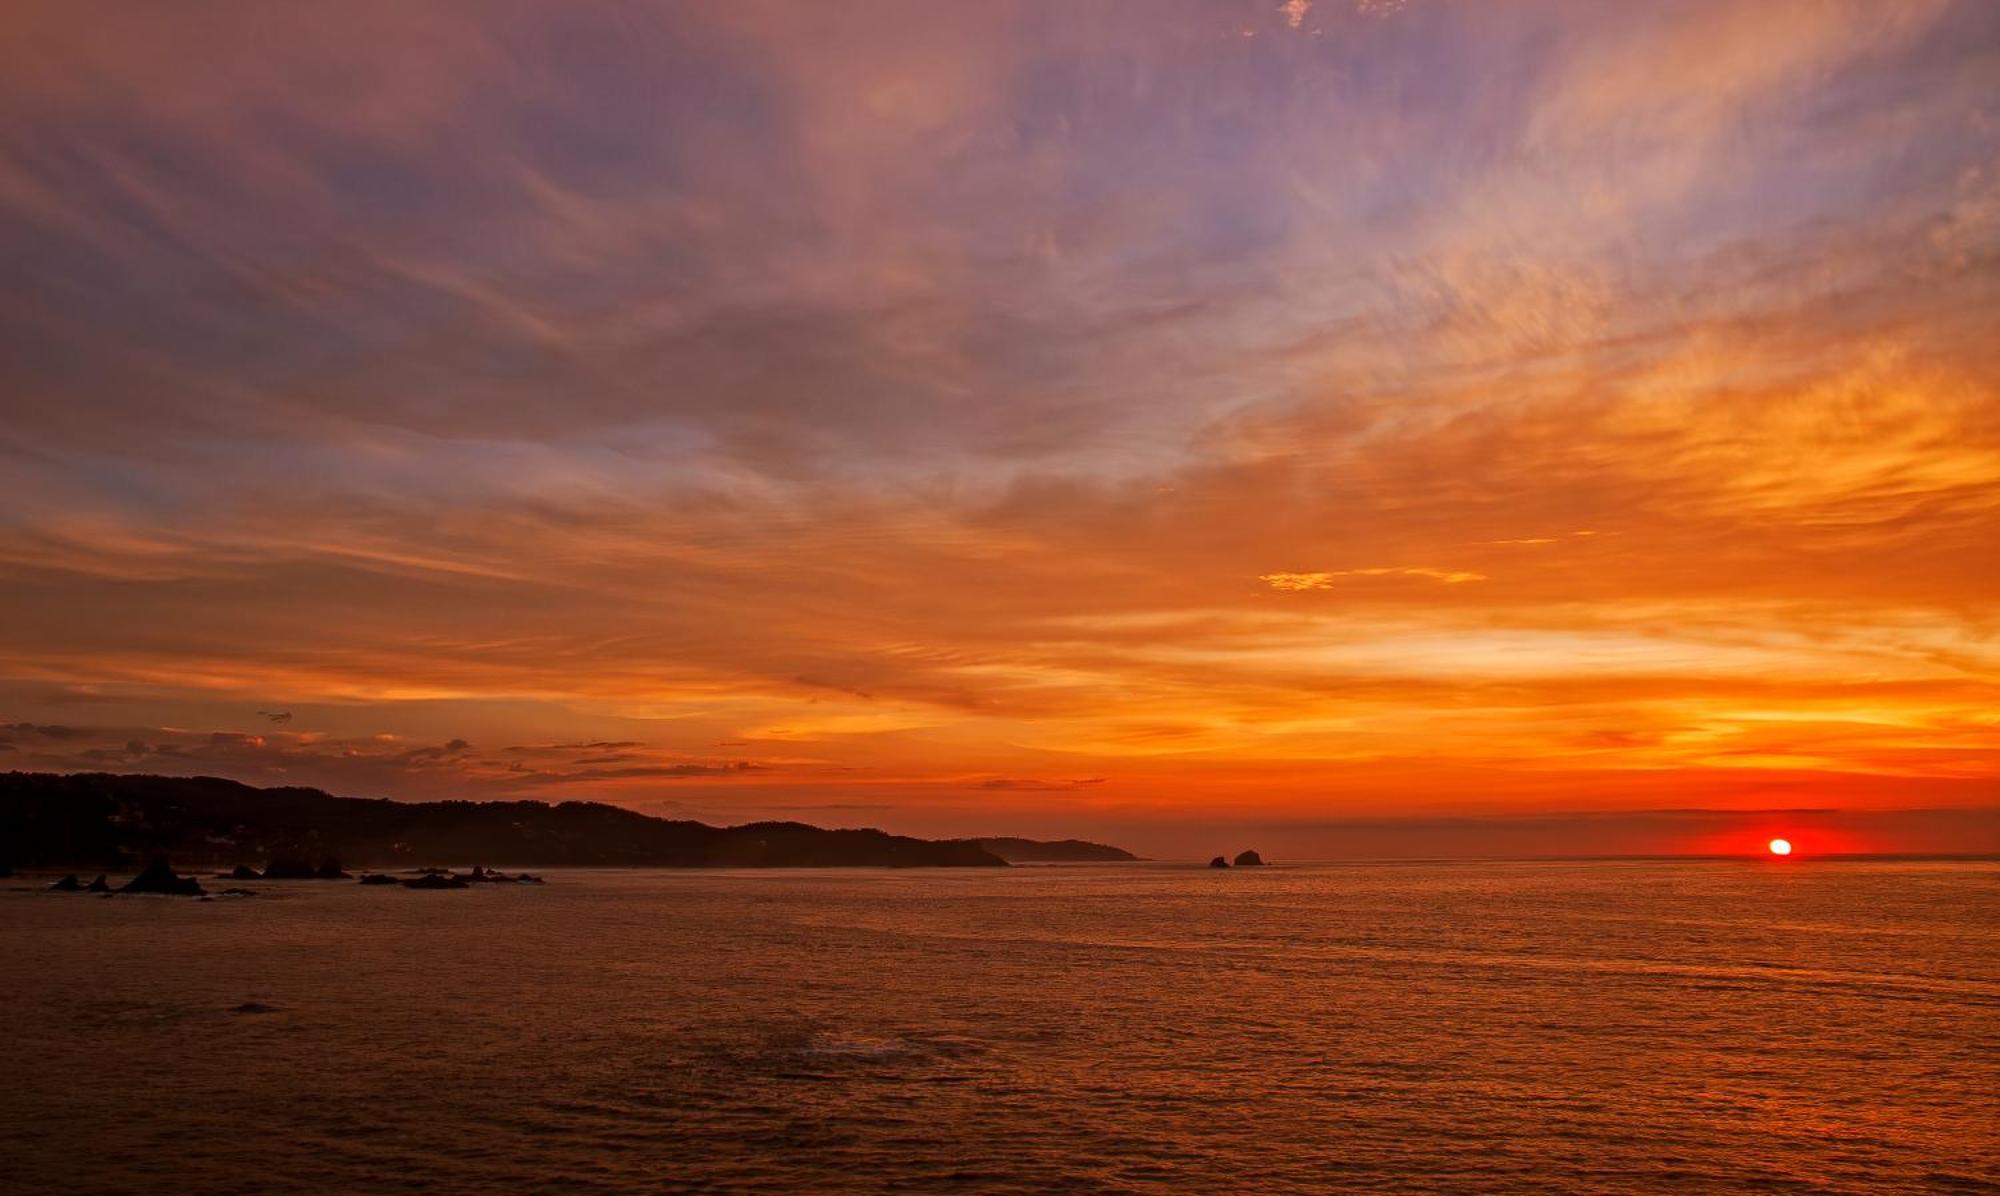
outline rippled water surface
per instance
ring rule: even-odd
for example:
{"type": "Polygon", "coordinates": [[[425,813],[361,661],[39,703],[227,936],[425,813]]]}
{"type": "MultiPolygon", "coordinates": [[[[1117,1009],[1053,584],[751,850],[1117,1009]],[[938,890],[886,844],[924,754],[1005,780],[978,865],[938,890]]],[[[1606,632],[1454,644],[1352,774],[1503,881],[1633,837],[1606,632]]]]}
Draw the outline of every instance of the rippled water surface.
{"type": "Polygon", "coordinates": [[[553,873],[549,886],[426,893],[311,882],[263,884],[257,899],[207,902],[0,891],[0,1190],[26,1192],[670,1191],[674,1190],[1737,1191],[2000,1190],[2000,865],[1985,862],[1334,864],[1217,872],[1168,864],[916,871],[553,873]]]}

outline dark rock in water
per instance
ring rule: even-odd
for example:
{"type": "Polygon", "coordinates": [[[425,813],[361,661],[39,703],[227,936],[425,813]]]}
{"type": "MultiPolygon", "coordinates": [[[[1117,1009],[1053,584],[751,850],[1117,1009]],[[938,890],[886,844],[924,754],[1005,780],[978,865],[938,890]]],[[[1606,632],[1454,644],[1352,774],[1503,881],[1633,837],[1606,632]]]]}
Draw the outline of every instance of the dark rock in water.
{"type": "Polygon", "coordinates": [[[401,883],[398,878],[390,875],[373,873],[363,875],[358,882],[363,885],[377,886],[388,885],[397,885],[401,883]]]}
{"type": "Polygon", "coordinates": [[[100,874],[86,886],[86,891],[96,893],[108,893],[112,890],[106,875],[100,874]]]}
{"type": "Polygon", "coordinates": [[[219,895],[225,897],[239,897],[244,898],[256,896],[255,891],[238,887],[232,887],[220,891],[219,895]]]}
{"type": "Polygon", "coordinates": [[[242,881],[263,879],[263,875],[256,870],[244,864],[238,864],[226,875],[226,879],[242,881]]]}
{"type": "Polygon", "coordinates": [[[70,874],[51,884],[47,887],[48,891],[63,892],[72,892],[83,891],[83,886],[76,874],[70,874]]]}
{"type": "Polygon", "coordinates": [[[205,891],[196,878],[177,876],[165,859],[156,859],[141,872],[117,891],[124,893],[148,893],[202,897],[205,891]]]}
{"type": "Polygon", "coordinates": [[[1228,860],[1222,856],[1217,856],[1212,859],[1209,864],[1209,868],[1226,868],[1230,867],[1228,860]]]}
{"type": "Polygon", "coordinates": [[[231,1009],[230,1012],[242,1015],[248,1015],[272,1013],[280,1011],[278,1007],[254,1001],[246,1001],[231,1009]]]}
{"type": "Polygon", "coordinates": [[[1235,866],[1262,866],[1265,862],[1256,850],[1245,850],[1236,856],[1234,860],[1235,866]]]}
{"type": "Polygon", "coordinates": [[[403,880],[401,884],[406,888],[426,890],[457,889],[465,889],[470,887],[465,879],[451,875],[428,874],[414,879],[403,880]]]}
{"type": "Polygon", "coordinates": [[[469,874],[461,878],[470,883],[544,884],[542,878],[525,873],[510,876],[503,871],[490,869],[476,865],[469,874]]]}
{"type": "Polygon", "coordinates": [[[343,869],[340,860],[330,857],[321,864],[316,873],[317,878],[333,880],[344,879],[351,879],[351,875],[343,869]]]}

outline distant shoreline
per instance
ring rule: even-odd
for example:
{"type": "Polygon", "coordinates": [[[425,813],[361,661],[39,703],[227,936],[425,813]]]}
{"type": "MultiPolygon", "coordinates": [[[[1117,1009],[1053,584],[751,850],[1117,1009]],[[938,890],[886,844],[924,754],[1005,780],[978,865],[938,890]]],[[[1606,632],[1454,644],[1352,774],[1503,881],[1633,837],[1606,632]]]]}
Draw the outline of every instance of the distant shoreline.
{"type": "Polygon", "coordinates": [[[259,788],[220,778],[97,773],[60,774],[11,772],[0,775],[0,863],[15,868],[117,870],[165,857],[181,868],[256,866],[276,859],[331,860],[348,867],[408,868],[451,860],[510,867],[777,868],[826,867],[1007,867],[1008,863],[1137,859],[1120,848],[1077,840],[1045,841],[1014,838],[928,840],[871,829],[827,829],[796,822],[762,822],[729,827],[662,819],[599,802],[410,802],[342,797],[305,787],[259,788]]]}

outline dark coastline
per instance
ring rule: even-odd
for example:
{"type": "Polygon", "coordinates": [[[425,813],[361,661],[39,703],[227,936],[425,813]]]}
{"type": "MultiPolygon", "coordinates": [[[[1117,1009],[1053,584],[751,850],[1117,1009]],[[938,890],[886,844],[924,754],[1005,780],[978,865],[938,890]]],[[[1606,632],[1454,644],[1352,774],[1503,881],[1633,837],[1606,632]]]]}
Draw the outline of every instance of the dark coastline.
{"type": "Polygon", "coordinates": [[[974,844],[1011,863],[1085,863],[1138,862],[1143,858],[1121,848],[1100,843],[1071,839],[1056,841],[1044,841],[1013,837],[985,837],[946,841],[974,844]]]}
{"type": "Polygon", "coordinates": [[[750,867],[1007,867],[1007,861],[971,841],[931,841],[867,829],[824,829],[794,822],[763,822],[730,827],[661,819],[597,802],[407,802],[339,797],[311,788],[258,788],[219,778],[13,772],[0,775],[0,864],[20,868],[128,869],[151,858],[166,857],[183,868],[224,866],[282,857],[337,858],[349,866],[408,866],[451,861],[513,866],[750,867]]]}

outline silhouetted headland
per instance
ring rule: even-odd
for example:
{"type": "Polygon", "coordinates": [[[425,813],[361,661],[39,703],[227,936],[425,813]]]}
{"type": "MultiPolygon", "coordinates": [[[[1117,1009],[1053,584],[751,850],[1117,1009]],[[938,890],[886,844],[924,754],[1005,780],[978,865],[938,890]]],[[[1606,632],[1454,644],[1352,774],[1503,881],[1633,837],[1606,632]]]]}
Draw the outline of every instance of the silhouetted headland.
{"type": "Polygon", "coordinates": [[[0,844],[14,867],[108,867],[114,871],[159,858],[209,869],[269,860],[261,878],[345,876],[340,860],[402,866],[473,859],[496,865],[711,867],[916,866],[1006,866],[1006,860],[974,841],[927,841],[871,829],[829,830],[787,821],[728,827],[654,818],[615,806],[590,802],[405,802],[337,797],[311,788],[258,788],[223,779],[91,773],[67,775],[15,772],[0,775],[0,844]]]}
{"type": "Polygon", "coordinates": [[[1010,863],[1071,862],[1114,862],[1137,861],[1141,858],[1121,848],[1105,844],[1073,839],[1044,841],[1013,837],[990,837],[947,841],[976,845],[1010,863]]]}

